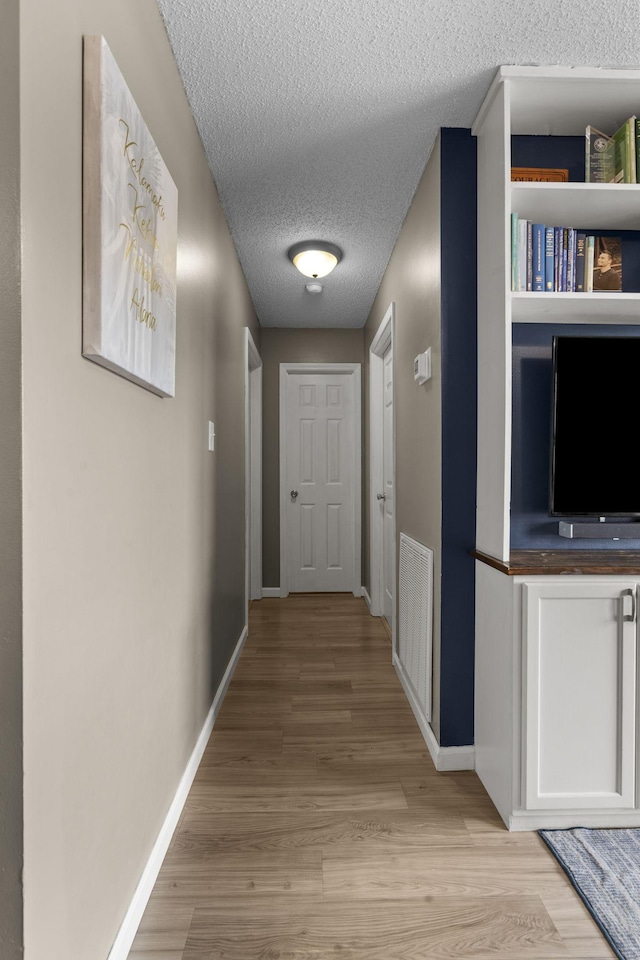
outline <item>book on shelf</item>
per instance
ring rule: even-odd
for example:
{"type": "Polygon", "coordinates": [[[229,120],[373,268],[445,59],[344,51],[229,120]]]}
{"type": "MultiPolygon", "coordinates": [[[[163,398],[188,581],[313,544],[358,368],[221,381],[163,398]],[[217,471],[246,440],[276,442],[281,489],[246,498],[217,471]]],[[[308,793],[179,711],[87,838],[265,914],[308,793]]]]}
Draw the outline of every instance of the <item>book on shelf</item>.
{"type": "Polygon", "coordinates": [[[563,234],[563,228],[555,226],[554,229],[554,239],[555,243],[554,250],[554,284],[553,289],[556,293],[561,290],[561,270],[562,258],[563,234]]]}
{"type": "Polygon", "coordinates": [[[576,249],[575,244],[577,231],[572,228],[567,228],[567,267],[566,286],[565,288],[567,292],[575,292],[576,288],[575,281],[575,271],[576,249]]]}
{"type": "Polygon", "coordinates": [[[511,181],[516,182],[568,182],[568,169],[562,168],[517,167],[511,167],[511,181]]]}
{"type": "Polygon", "coordinates": [[[585,288],[585,292],[589,293],[593,292],[593,274],[595,237],[591,235],[586,237],[585,258],[585,278],[584,282],[585,288]]]}
{"type": "Polygon", "coordinates": [[[615,292],[622,290],[622,249],[621,238],[587,234],[575,228],[534,223],[513,213],[511,217],[511,240],[512,252],[511,275],[511,289],[515,292],[554,292],[583,293],[597,291],[615,292]]]}
{"type": "Polygon", "coordinates": [[[545,225],[536,223],[532,227],[532,292],[541,292],[545,290],[545,225]]]}
{"type": "Polygon", "coordinates": [[[575,271],[575,288],[576,292],[585,292],[585,288],[584,284],[585,278],[585,258],[586,236],[584,232],[578,231],[576,235],[576,250],[575,254],[576,258],[575,271]]]}
{"type": "Polygon", "coordinates": [[[519,262],[518,257],[519,231],[518,225],[519,219],[517,213],[511,213],[511,287],[512,291],[518,291],[518,266],[519,262]]]}
{"type": "Polygon", "coordinates": [[[544,290],[551,293],[554,289],[554,261],[555,241],[554,237],[555,231],[553,226],[545,226],[545,262],[544,285],[544,290]]]}
{"type": "Polygon", "coordinates": [[[526,218],[518,221],[518,258],[517,285],[516,289],[521,292],[525,292],[527,288],[527,255],[528,233],[528,226],[526,218]]]}
{"type": "Polygon", "coordinates": [[[615,169],[613,182],[620,183],[636,183],[636,117],[632,116],[623,123],[613,135],[615,147],[614,155],[615,161],[614,165],[615,169]]]}

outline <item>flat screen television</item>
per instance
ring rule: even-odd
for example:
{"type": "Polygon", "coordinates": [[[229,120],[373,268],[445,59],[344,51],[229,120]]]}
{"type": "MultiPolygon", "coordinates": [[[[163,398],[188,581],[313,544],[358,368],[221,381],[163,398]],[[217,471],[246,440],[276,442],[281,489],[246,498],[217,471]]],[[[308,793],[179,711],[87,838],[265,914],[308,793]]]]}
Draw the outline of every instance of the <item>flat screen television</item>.
{"type": "Polygon", "coordinates": [[[553,336],[553,381],[550,471],[550,515],[561,517],[601,517],[640,518],[640,477],[635,458],[640,420],[640,337],[553,336]]]}

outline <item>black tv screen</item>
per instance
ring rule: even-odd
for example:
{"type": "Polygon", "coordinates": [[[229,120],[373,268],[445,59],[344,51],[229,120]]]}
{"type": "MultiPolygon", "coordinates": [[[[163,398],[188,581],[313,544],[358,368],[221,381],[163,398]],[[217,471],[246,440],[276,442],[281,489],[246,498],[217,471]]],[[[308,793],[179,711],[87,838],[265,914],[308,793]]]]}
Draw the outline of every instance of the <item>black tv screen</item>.
{"type": "Polygon", "coordinates": [[[635,466],[634,450],[637,440],[640,405],[640,337],[607,337],[557,336],[553,339],[553,378],[550,489],[550,516],[640,517],[640,473],[635,466]]]}

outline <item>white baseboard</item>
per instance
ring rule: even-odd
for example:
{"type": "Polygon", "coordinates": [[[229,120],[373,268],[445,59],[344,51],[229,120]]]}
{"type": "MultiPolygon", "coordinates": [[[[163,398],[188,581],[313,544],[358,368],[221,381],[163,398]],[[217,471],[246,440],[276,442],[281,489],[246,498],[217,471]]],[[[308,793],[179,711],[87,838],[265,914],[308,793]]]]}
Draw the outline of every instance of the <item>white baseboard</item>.
{"type": "Polygon", "coordinates": [[[114,943],[108,956],[108,960],[126,960],[129,953],[151,893],[172,838],[200,762],[248,634],[248,627],[245,626],[216,693],[211,707],[159,833],[114,943]]]}
{"type": "Polygon", "coordinates": [[[262,598],[281,598],[281,587],[262,587],[262,598]]]}
{"type": "Polygon", "coordinates": [[[371,599],[367,590],[365,586],[362,586],[361,591],[362,589],[362,597],[364,598],[370,613],[371,613],[371,599]]]}
{"type": "Polygon", "coordinates": [[[475,750],[473,745],[442,747],[438,742],[431,726],[424,715],[410,685],[407,681],[400,661],[394,650],[393,657],[393,664],[404,690],[437,771],[475,770],[475,750]]]}

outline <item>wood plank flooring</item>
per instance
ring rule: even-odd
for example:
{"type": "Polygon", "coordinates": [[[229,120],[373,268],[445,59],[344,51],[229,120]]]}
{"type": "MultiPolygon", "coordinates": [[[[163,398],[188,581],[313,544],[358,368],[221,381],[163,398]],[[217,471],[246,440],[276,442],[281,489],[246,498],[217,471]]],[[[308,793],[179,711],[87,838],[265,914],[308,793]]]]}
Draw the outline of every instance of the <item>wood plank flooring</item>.
{"type": "Polygon", "coordinates": [[[380,621],[369,617],[364,601],[345,595],[296,595],[283,600],[267,599],[252,604],[248,639],[134,943],[128,960],[487,960],[603,960],[614,956],[561,870],[535,833],[508,833],[474,772],[436,773],[391,663],[390,640],[380,621]]]}

